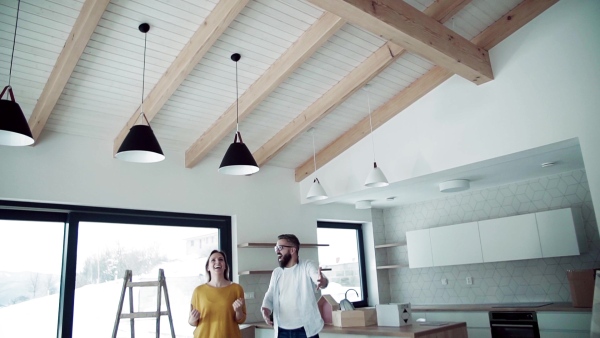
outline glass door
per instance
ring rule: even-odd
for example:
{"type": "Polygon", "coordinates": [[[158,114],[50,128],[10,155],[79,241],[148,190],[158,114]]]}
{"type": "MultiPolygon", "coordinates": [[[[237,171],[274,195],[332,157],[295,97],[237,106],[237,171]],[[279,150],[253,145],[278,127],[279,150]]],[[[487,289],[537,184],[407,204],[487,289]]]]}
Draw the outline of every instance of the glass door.
{"type": "Polygon", "coordinates": [[[62,263],[62,254],[65,222],[60,220],[65,215],[56,216],[49,214],[43,214],[42,219],[47,217],[48,221],[38,221],[7,219],[0,219],[0,337],[56,337],[59,309],[59,299],[62,263]]]}
{"type": "MultiPolygon", "coordinates": [[[[79,222],[78,248],[73,330],[73,338],[100,338],[111,337],[114,325],[126,270],[132,270],[134,281],[157,281],[160,268],[164,271],[176,337],[192,337],[193,328],[187,322],[191,296],[195,287],[205,282],[205,266],[208,255],[213,249],[219,249],[219,228],[205,228],[95,222],[79,222]]],[[[133,312],[154,312],[157,307],[157,287],[135,287],[134,292],[133,312]]],[[[142,318],[134,320],[136,338],[156,337],[156,318],[142,318]]],[[[117,337],[131,337],[129,319],[121,319],[117,337]]],[[[162,335],[170,337],[170,324],[167,316],[161,316],[160,326],[162,335]]],[[[129,313],[129,291],[126,292],[122,313],[129,313]]],[[[161,311],[167,311],[164,294],[161,298],[161,311]]]]}

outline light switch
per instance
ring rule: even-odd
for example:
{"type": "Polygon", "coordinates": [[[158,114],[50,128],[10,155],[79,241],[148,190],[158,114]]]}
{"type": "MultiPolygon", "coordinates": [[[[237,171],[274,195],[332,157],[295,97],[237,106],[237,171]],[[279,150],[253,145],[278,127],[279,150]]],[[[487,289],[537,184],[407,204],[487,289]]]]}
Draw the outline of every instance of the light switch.
{"type": "Polygon", "coordinates": [[[448,279],[446,278],[445,278],[441,279],[442,286],[443,285],[448,285],[448,279]]]}
{"type": "Polygon", "coordinates": [[[255,297],[255,296],[254,292],[245,292],[244,294],[244,298],[247,299],[254,299],[255,297]]]}
{"type": "Polygon", "coordinates": [[[473,278],[471,277],[466,277],[466,284],[468,285],[472,285],[473,283],[473,278]]]}

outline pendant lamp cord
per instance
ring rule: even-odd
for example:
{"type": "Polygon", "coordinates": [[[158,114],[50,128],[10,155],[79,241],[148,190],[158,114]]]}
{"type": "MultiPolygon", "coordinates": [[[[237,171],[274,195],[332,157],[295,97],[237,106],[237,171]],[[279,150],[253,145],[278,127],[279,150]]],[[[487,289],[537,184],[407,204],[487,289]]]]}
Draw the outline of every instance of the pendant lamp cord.
{"type": "Polygon", "coordinates": [[[150,124],[147,118],[144,113],[143,108],[145,92],[145,67],[147,39],[147,33],[144,33],[144,44],[143,65],[143,70],[142,89],[141,110],[141,116],[145,119],[148,124],[149,126],[150,124]]]}
{"type": "Polygon", "coordinates": [[[316,173],[317,168],[316,165],[316,154],[314,138],[314,131],[315,130],[311,131],[312,136],[313,152],[314,171],[316,173]]]}
{"type": "MultiPolygon", "coordinates": [[[[236,60],[235,64],[236,66],[236,135],[240,134],[239,133],[239,100],[238,81],[238,64],[236,60]]],[[[240,141],[241,139],[241,134],[240,136],[240,141]]]]}
{"type": "Polygon", "coordinates": [[[367,99],[369,115],[369,120],[371,133],[372,145],[373,153],[374,163],[376,162],[375,157],[375,152],[374,139],[372,123],[371,112],[370,101],[370,97],[368,88],[365,88],[365,89],[367,93],[367,99]]]}
{"type": "Polygon", "coordinates": [[[12,71],[12,67],[13,63],[14,55],[16,40],[19,13],[20,9],[20,3],[21,1],[19,0],[18,3],[16,18],[15,26],[15,30],[13,40],[13,44],[10,63],[9,74],[8,87],[10,87],[12,71]]]}

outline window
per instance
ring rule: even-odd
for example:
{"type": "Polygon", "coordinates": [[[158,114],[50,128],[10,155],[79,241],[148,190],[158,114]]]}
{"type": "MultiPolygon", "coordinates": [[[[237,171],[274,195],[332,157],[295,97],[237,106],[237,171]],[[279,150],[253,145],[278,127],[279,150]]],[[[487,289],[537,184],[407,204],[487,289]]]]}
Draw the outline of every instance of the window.
{"type": "MultiPolygon", "coordinates": [[[[189,301],[194,287],[204,282],[204,266],[209,250],[220,249],[226,253],[231,267],[231,223],[229,217],[57,205],[0,201],[0,254],[11,259],[0,260],[0,296],[8,295],[9,300],[0,304],[0,337],[25,336],[64,337],[105,337],[111,335],[120,298],[125,270],[132,270],[134,281],[158,280],[158,269],[163,269],[167,284],[176,337],[189,337],[193,329],[187,323],[189,301]],[[15,282],[6,278],[11,273],[14,277],[19,268],[27,272],[26,281],[15,282]],[[214,243],[206,247],[188,246],[199,238],[215,238],[214,243]],[[44,313],[36,319],[36,325],[30,325],[32,313],[44,313]]],[[[156,311],[156,288],[135,288],[134,312],[156,311]]],[[[156,319],[135,319],[135,337],[155,337],[156,319]]],[[[121,319],[117,337],[130,337],[130,320],[121,319]]],[[[161,332],[170,336],[170,326],[167,316],[161,316],[161,332]]],[[[129,312],[129,292],[126,292],[123,314],[129,312]]],[[[163,293],[161,311],[167,311],[163,293]]]]}
{"type": "Polygon", "coordinates": [[[332,270],[323,272],[329,280],[329,286],[322,290],[322,294],[330,294],[338,303],[346,297],[353,303],[355,307],[366,307],[368,304],[366,273],[362,228],[361,224],[342,223],[330,222],[318,222],[317,227],[318,242],[324,244],[329,244],[329,246],[323,247],[319,247],[318,251],[320,267],[331,269],[332,270]]]}

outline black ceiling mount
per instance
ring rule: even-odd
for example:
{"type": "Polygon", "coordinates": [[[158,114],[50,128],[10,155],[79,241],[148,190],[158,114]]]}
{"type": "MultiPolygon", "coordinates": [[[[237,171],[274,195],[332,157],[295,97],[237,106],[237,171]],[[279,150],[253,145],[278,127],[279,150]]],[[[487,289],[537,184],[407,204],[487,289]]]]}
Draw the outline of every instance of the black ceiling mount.
{"type": "Polygon", "coordinates": [[[241,59],[241,55],[239,53],[235,53],[231,55],[231,59],[235,62],[237,62],[241,59]]]}
{"type": "Polygon", "coordinates": [[[147,33],[150,29],[150,25],[147,23],[143,23],[139,25],[139,30],[143,33],[147,33]]]}

